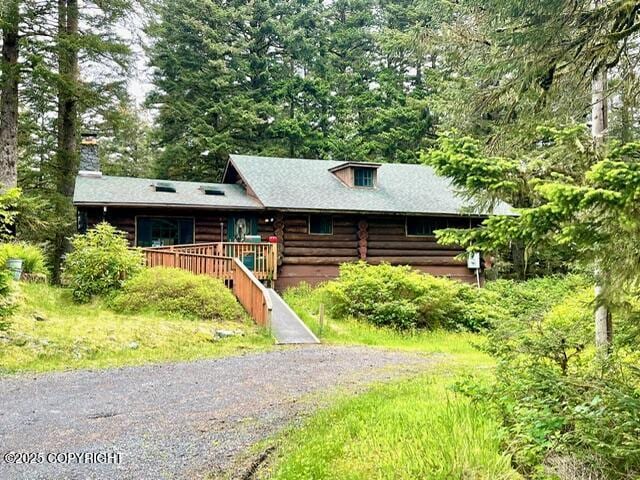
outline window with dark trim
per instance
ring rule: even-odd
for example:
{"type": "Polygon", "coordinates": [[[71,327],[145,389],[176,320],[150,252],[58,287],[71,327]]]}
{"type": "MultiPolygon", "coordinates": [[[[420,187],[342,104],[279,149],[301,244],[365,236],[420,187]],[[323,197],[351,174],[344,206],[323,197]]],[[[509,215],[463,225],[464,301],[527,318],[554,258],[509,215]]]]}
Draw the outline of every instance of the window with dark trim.
{"type": "Polygon", "coordinates": [[[433,236],[435,231],[441,229],[448,228],[448,222],[446,218],[426,217],[406,217],[406,234],[409,236],[433,236]]]}
{"type": "Polygon", "coordinates": [[[136,245],[142,247],[150,247],[174,245],[194,243],[194,218],[165,217],[136,217],[136,245]]]}
{"type": "Polygon", "coordinates": [[[360,167],[354,167],[354,186],[359,187],[368,187],[370,188],[374,186],[374,171],[372,168],[360,167]]]}
{"type": "Polygon", "coordinates": [[[328,215],[309,215],[309,233],[313,235],[333,235],[333,220],[332,216],[328,215]]]}

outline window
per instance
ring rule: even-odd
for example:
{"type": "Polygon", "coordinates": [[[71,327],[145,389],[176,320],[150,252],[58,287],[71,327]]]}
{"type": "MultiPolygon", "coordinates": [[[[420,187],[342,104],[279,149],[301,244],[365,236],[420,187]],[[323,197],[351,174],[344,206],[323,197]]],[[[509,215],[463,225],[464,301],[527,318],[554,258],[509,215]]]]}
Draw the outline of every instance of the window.
{"type": "Polygon", "coordinates": [[[154,186],[156,192],[160,192],[175,193],[176,189],[174,185],[168,182],[157,182],[154,186]]]}
{"type": "Polygon", "coordinates": [[[309,233],[313,235],[333,235],[333,218],[328,215],[311,215],[309,218],[309,233]]]}
{"type": "Polygon", "coordinates": [[[373,179],[374,175],[374,171],[372,168],[360,167],[356,167],[354,170],[354,187],[373,187],[374,183],[373,179]]]}
{"type": "Polygon", "coordinates": [[[406,236],[433,236],[436,230],[443,229],[448,227],[448,223],[446,218],[424,217],[407,217],[406,222],[406,236]]]}
{"type": "Polygon", "coordinates": [[[142,247],[152,247],[194,243],[194,218],[158,217],[137,217],[136,222],[136,245],[142,247]]]}

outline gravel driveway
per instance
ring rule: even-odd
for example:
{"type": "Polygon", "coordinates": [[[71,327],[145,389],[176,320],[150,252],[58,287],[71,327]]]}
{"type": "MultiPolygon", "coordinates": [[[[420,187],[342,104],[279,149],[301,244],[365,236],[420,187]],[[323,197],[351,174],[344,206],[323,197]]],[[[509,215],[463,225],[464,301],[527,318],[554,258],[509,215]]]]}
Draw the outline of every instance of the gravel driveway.
{"type": "Polygon", "coordinates": [[[321,345],[282,349],[264,353],[187,363],[156,365],[97,371],[82,371],[0,378],[0,479],[184,479],[201,478],[210,472],[229,467],[234,457],[255,442],[275,433],[302,412],[313,407],[309,397],[322,398],[322,393],[336,387],[355,388],[360,385],[418,371],[431,363],[427,357],[358,347],[332,347],[321,345]],[[6,452],[30,452],[32,464],[14,465],[2,460],[6,452]],[[78,457],[70,454],[94,454],[94,461],[114,461],[119,454],[119,463],[89,463],[91,456],[78,457]]]}

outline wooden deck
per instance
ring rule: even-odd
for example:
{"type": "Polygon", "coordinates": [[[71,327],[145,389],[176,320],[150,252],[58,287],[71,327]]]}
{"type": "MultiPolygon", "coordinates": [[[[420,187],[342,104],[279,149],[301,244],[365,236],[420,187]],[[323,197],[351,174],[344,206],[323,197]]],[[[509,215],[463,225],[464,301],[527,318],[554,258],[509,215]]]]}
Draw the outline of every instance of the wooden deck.
{"type": "Polygon", "coordinates": [[[273,306],[269,293],[261,281],[274,281],[277,277],[277,244],[263,243],[218,242],[212,243],[143,248],[147,267],[169,267],[183,269],[199,275],[208,275],[223,280],[226,286],[232,289],[239,301],[257,324],[270,329],[273,306]]]}
{"type": "Polygon", "coordinates": [[[233,277],[233,259],[237,258],[251,271],[256,278],[262,281],[275,281],[277,277],[277,244],[265,243],[214,242],[208,243],[143,248],[147,266],[160,266],[180,268],[191,271],[192,273],[208,275],[230,281],[233,277]]]}

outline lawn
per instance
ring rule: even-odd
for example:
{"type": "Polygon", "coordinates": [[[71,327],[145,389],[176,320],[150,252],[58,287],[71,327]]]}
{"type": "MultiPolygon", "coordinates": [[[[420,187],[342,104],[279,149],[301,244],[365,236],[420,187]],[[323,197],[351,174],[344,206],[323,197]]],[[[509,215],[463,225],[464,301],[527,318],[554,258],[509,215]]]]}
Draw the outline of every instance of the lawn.
{"type": "Polygon", "coordinates": [[[22,283],[20,287],[20,306],[9,322],[8,330],[0,330],[0,373],[35,372],[83,368],[101,368],[157,362],[180,361],[217,357],[250,350],[264,350],[272,347],[273,341],[270,336],[250,322],[212,322],[152,314],[123,315],[114,313],[100,299],[85,305],[74,304],[68,290],[41,284],[22,283]],[[219,339],[213,335],[217,329],[242,330],[245,335],[219,339]]]}
{"type": "Polygon", "coordinates": [[[472,372],[490,375],[492,366],[490,358],[475,347],[484,341],[483,335],[459,332],[431,331],[405,333],[373,326],[351,319],[326,319],[321,326],[318,299],[312,292],[298,289],[287,292],[284,296],[292,307],[325,343],[365,345],[421,353],[443,355],[433,370],[418,377],[374,386],[368,391],[356,396],[339,396],[331,406],[315,413],[303,423],[257,446],[261,450],[274,445],[275,451],[259,471],[258,478],[279,479],[414,479],[421,478],[433,480],[468,479],[515,479],[520,477],[511,467],[511,458],[501,451],[503,431],[495,417],[482,406],[474,404],[451,388],[461,374],[472,372]]]}
{"type": "Polygon", "coordinates": [[[319,315],[321,299],[316,295],[316,291],[303,288],[287,290],[282,297],[320,339],[324,343],[346,345],[360,345],[429,354],[445,354],[456,367],[489,367],[492,363],[491,358],[476,348],[485,341],[482,335],[466,332],[453,332],[442,330],[424,331],[406,331],[402,332],[391,328],[380,328],[364,322],[353,319],[332,319],[325,311],[324,320],[321,324],[319,315]]]}

